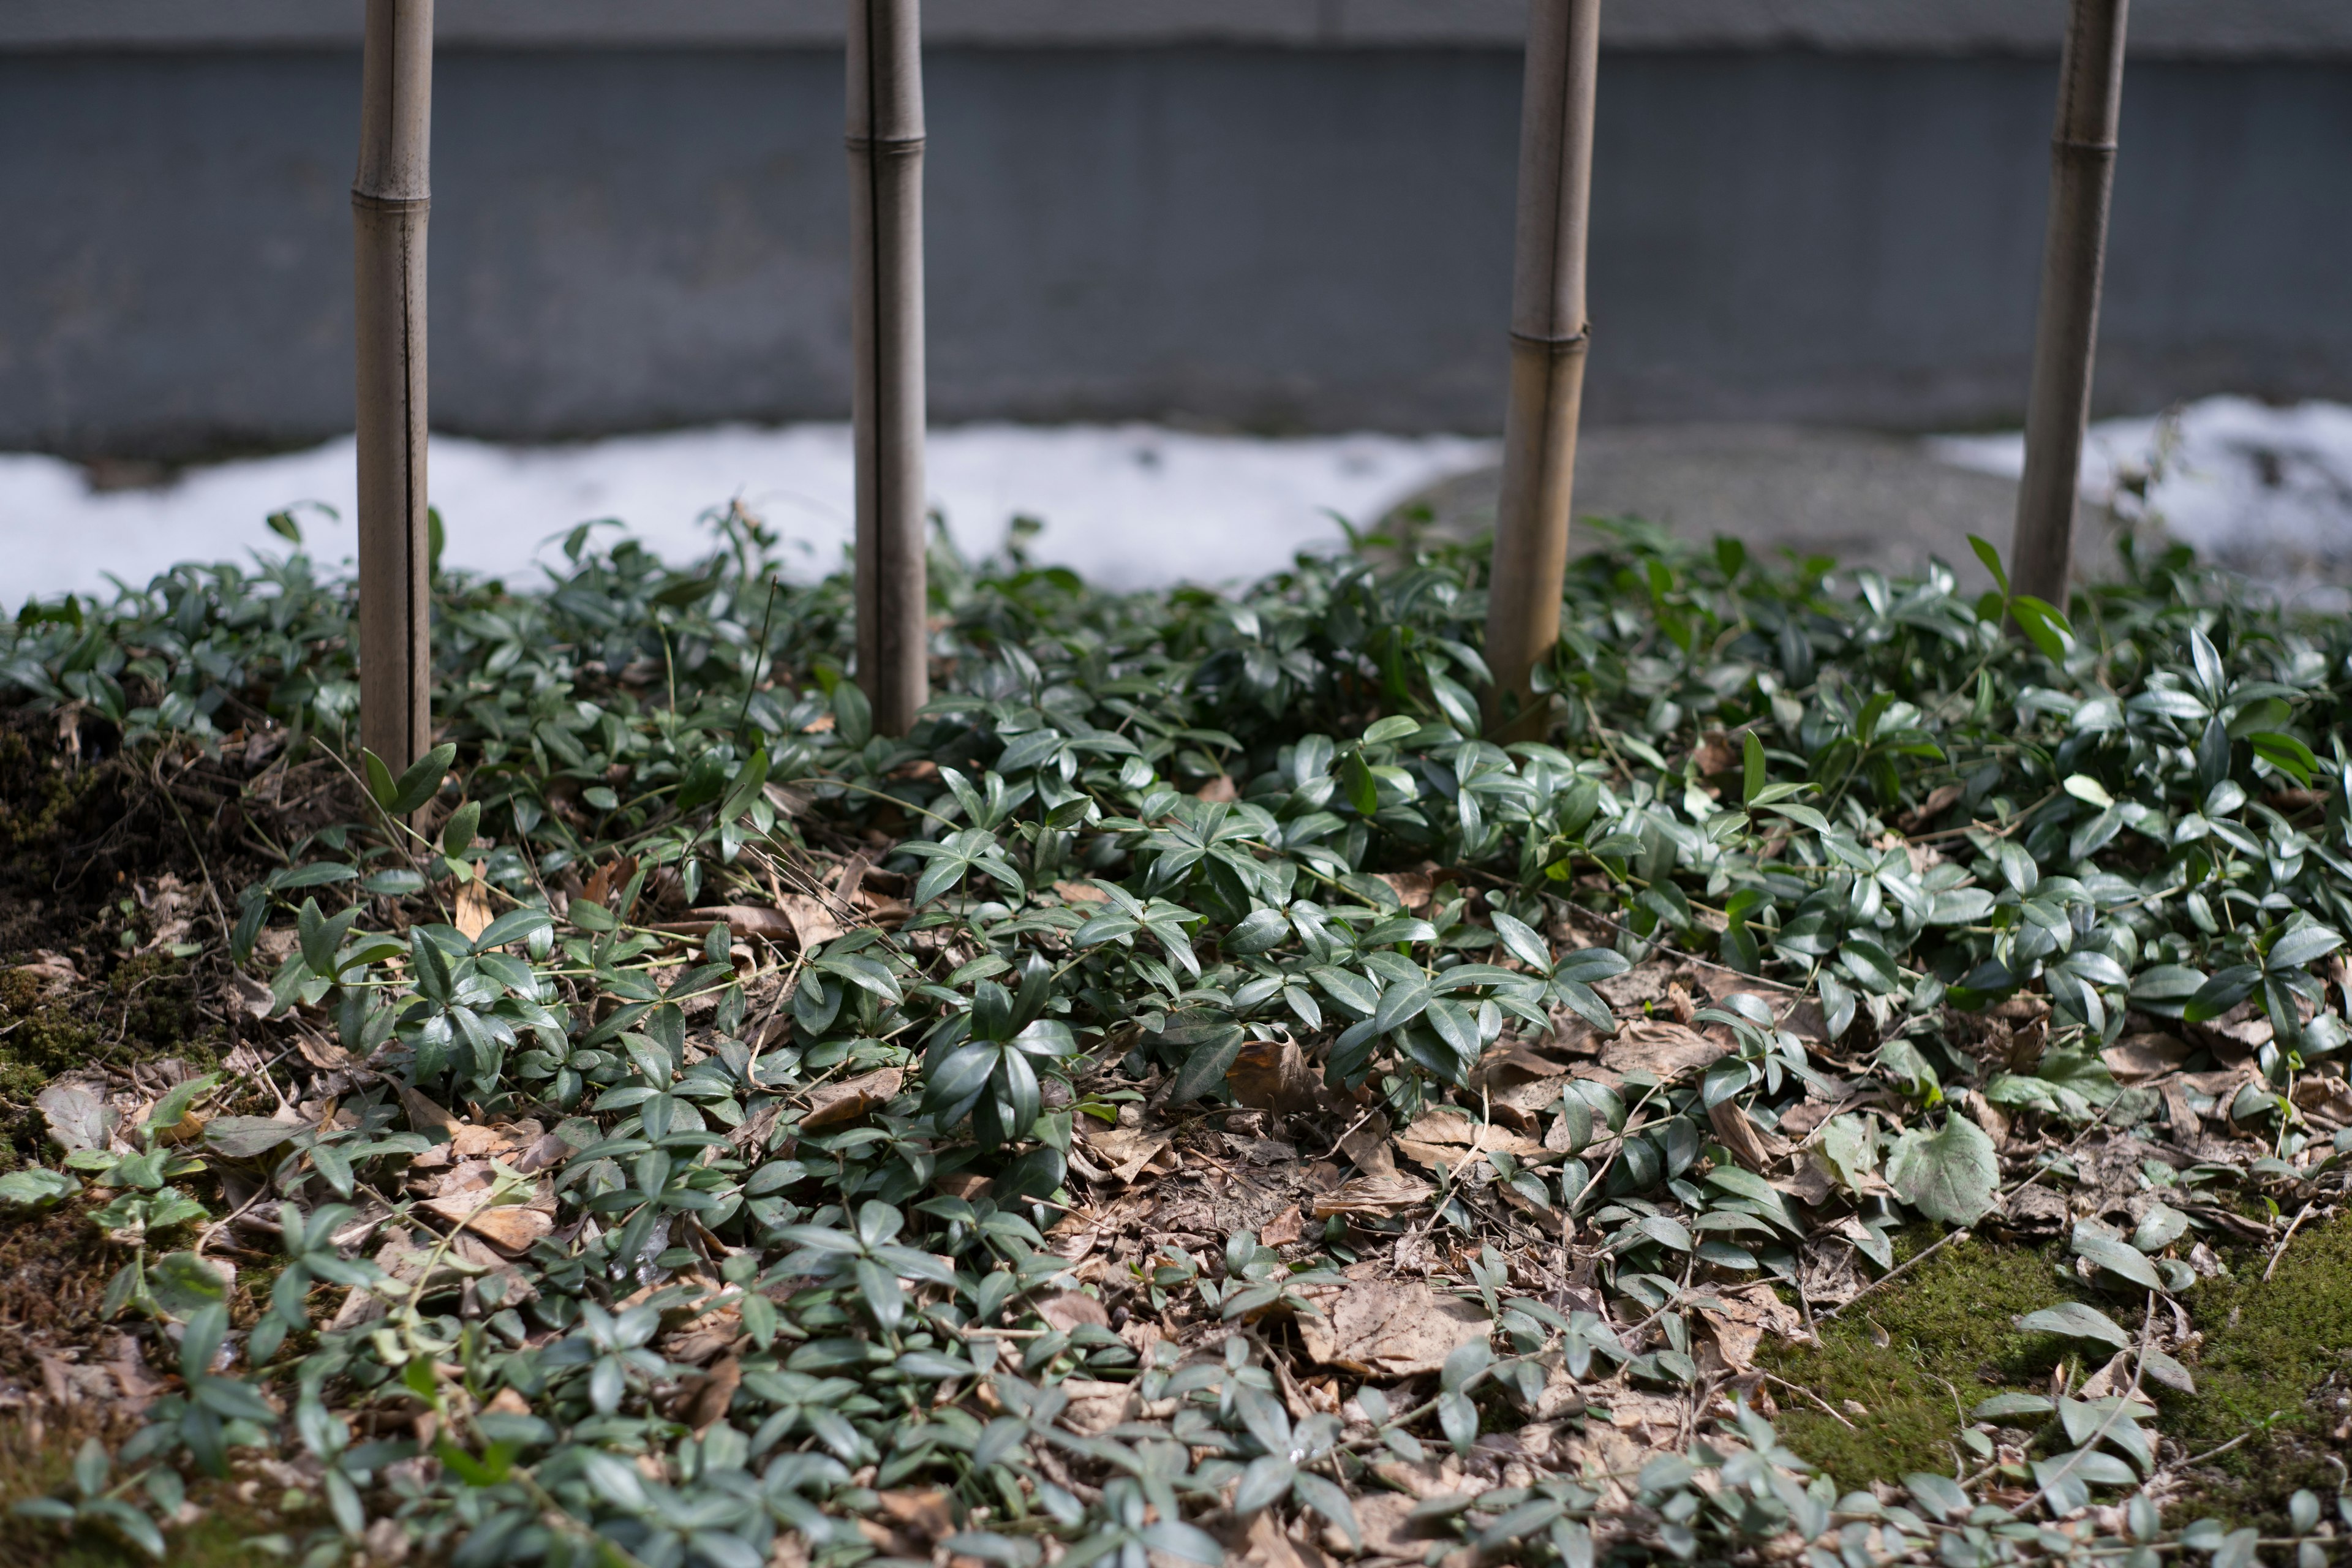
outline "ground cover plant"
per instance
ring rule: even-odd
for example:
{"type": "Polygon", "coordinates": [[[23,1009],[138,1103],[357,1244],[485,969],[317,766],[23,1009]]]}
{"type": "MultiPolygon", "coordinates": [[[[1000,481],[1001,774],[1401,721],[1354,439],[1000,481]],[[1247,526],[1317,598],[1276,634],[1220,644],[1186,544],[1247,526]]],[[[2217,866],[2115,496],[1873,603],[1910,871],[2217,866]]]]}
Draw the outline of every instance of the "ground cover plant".
{"type": "Polygon", "coordinates": [[[847,584],[779,583],[766,530],[729,510],[708,561],[678,566],[580,530],[547,584],[436,577],[437,750],[400,774],[354,747],[350,590],[303,557],[177,571],[113,600],[33,604],[0,636],[15,962],[0,984],[11,1137],[0,1364],[18,1430],[0,1459],[23,1552],[195,1554],[232,1537],[296,1563],[629,1563],[1454,1561],[2323,1560],[2344,1526],[2343,1271],[2347,771],[2339,740],[2352,634],[2282,619],[2174,551],[2055,608],[2014,595],[1691,547],[1625,523],[1570,569],[1545,742],[1500,746],[1480,734],[1482,553],[1461,546],[1314,557],[1243,594],[1107,595],[1027,558],[934,561],[934,701],[908,737],[877,736],[845,660],[847,584]]]}

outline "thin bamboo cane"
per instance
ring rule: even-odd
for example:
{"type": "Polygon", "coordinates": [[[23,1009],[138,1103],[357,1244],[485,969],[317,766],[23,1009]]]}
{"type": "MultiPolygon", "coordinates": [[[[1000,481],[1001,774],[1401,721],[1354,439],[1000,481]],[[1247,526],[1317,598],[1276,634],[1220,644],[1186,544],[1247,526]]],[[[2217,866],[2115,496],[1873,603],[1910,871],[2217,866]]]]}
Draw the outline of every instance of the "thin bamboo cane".
{"type": "Polygon", "coordinates": [[[2088,417],[2112,180],[2116,151],[2128,0],[2074,0],[2062,65],[2053,145],[2053,169],[2026,439],[2026,462],[2019,497],[2009,574],[2014,590],[2065,608],[2072,560],[2081,456],[2088,417]]]}
{"type": "Polygon", "coordinates": [[[426,469],[426,252],[434,0],[367,0],[360,155],[352,192],[355,246],[361,729],[362,741],[397,774],[430,747],[429,554],[426,469]]]}
{"type": "Polygon", "coordinates": [[[928,698],[924,447],[926,418],[921,182],[924,139],[918,0],[848,0],[847,134],[853,225],[853,305],[857,678],[872,704],[877,732],[903,735],[928,698]]]}
{"type": "Polygon", "coordinates": [[[1570,530],[1575,450],[1589,325],[1586,310],[1586,262],[1600,0],[1532,0],[1524,78],[1511,340],[1511,384],[1506,421],[1504,465],[1492,564],[1485,656],[1496,682],[1488,699],[1488,723],[1514,738],[1539,738],[1547,708],[1534,700],[1528,675],[1557,642],[1570,530]]]}

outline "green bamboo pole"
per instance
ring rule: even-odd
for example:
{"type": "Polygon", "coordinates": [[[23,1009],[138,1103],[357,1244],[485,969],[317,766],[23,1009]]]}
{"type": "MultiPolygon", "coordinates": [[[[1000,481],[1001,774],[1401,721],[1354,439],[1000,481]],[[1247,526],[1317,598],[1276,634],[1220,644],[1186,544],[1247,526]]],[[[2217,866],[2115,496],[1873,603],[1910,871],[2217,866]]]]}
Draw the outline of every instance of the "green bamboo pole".
{"type": "Polygon", "coordinates": [[[1486,656],[1496,683],[1488,699],[1488,723],[1513,739],[1540,738],[1547,708],[1534,699],[1528,675],[1557,642],[1570,530],[1577,431],[1587,345],[1586,264],[1600,0],[1531,0],[1525,64],[1511,339],[1511,372],[1502,482],[1492,562],[1486,656]]]}
{"type": "Polygon", "coordinates": [[[2026,438],[2026,460],[2019,497],[2009,574],[2015,591],[2065,609],[2073,556],[2081,458],[2090,405],[2105,250],[2123,81],[2127,0],[2074,0],[2063,59],[2053,144],[2053,168],[2026,438]]]}
{"type": "Polygon", "coordinates": [[[397,775],[431,746],[425,289],[433,27],[433,0],[368,0],[364,37],[361,144],[354,185],[361,738],[397,775]]]}
{"type": "Polygon", "coordinates": [[[847,139],[853,219],[853,309],[857,679],[872,704],[877,733],[903,735],[928,698],[924,450],[926,416],[921,184],[924,139],[918,0],[849,0],[847,65],[847,139]]]}

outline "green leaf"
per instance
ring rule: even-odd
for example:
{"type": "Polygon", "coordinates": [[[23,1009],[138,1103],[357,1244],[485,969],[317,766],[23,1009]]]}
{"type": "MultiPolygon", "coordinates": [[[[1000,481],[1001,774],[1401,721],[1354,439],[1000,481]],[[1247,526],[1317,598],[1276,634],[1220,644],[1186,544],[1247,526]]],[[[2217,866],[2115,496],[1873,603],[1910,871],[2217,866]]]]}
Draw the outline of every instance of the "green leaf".
{"type": "Polygon", "coordinates": [[[437,791],[445,775],[457,754],[455,742],[444,742],[431,750],[402,773],[393,787],[391,799],[386,807],[388,814],[397,817],[410,816],[423,806],[437,791]]]}
{"type": "Polygon", "coordinates": [[[1381,745],[1407,737],[1418,731],[1421,727],[1420,720],[1403,715],[1391,715],[1376,721],[1362,733],[1361,743],[1366,746],[1381,745]]]}
{"type": "Polygon", "coordinates": [[[0,1175],[0,1203],[20,1207],[44,1207],[80,1190],[79,1181],[62,1172],[34,1166],[0,1175]]]}
{"type": "Polygon", "coordinates": [[[1228,931],[1219,945],[1224,952],[1242,956],[1251,956],[1270,951],[1287,940],[1291,934],[1289,924],[1278,910],[1259,909],[1253,911],[1228,931]]]}
{"type": "Polygon", "coordinates": [[[1887,1161],[1886,1178],[1903,1201],[1928,1218],[1955,1226],[1969,1225],[1988,1212],[1999,1184],[1998,1153],[1990,1136],[1967,1117],[1951,1113],[1938,1131],[1907,1130],[1899,1137],[1887,1161]]]}
{"type": "Polygon", "coordinates": [[[454,858],[464,855],[475,840],[482,811],[481,804],[477,801],[468,801],[457,807],[443,828],[441,837],[443,854],[454,858]]]}
{"type": "MultiPolygon", "coordinates": [[[[2070,1301],[2027,1314],[2019,1321],[2019,1327],[2025,1331],[2052,1333],[2068,1337],[2098,1341],[2122,1350],[2133,1343],[2130,1335],[2105,1314],[2086,1304],[2070,1301]]],[[[2045,1399],[2042,1409],[2050,1408],[2045,1399]]]]}
{"type": "MultiPolygon", "coordinates": [[[[732,824],[747,813],[764,787],[769,776],[771,764],[768,751],[763,747],[753,753],[739,771],[722,800],[716,817],[718,824],[732,824]]],[[[836,687],[836,693],[845,687],[855,691],[845,680],[836,687]]]]}
{"type": "Polygon", "coordinates": [[[2077,1223],[2072,1235],[2072,1250],[2097,1266],[2145,1289],[2160,1291],[2166,1288],[2163,1280],[2147,1258],[2125,1241],[2077,1223]]]}
{"type": "Polygon", "coordinates": [[[1176,1071],[1167,1103],[1172,1106],[1187,1103],[1223,1083],[1226,1071],[1236,1058],[1244,1041],[1244,1030],[1238,1026],[1227,1026],[1217,1030],[1209,1039],[1193,1047],[1176,1071]]]}
{"type": "Polygon", "coordinates": [[[2021,1416],[2048,1415],[2055,1410],[2053,1401],[2044,1395],[2011,1393],[1996,1395],[1978,1405],[1969,1414],[1972,1421],[1986,1421],[2010,1419],[2021,1416]]]}
{"type": "Polygon", "coordinates": [[[2265,955],[2265,966],[2271,970],[2299,969],[2341,946],[2344,940],[2340,933],[2324,926],[2309,925],[2287,931],[2277,939],[2265,955]]]}
{"type": "Polygon", "coordinates": [[[1528,924],[1500,909],[1495,909],[1489,913],[1494,931],[1510,953],[1540,973],[1549,973],[1552,967],[1551,951],[1542,936],[1528,924]]]}
{"type": "Polygon", "coordinates": [[[2277,731],[2257,731],[2247,738],[2256,754],[2295,779],[2299,787],[2309,788],[2318,766],[2317,759],[2305,742],[2290,734],[2277,731]]]}
{"type": "Polygon", "coordinates": [[[378,805],[389,812],[397,795],[397,788],[387,765],[380,756],[372,751],[362,748],[363,772],[370,795],[378,805]]]}
{"type": "Polygon", "coordinates": [[[2011,585],[1997,549],[1983,538],[1971,533],[1967,537],[1973,552],[1986,567],[2004,601],[2011,595],[2011,585]]]}
{"type": "Polygon", "coordinates": [[[2180,1016],[2188,1022],[2205,1022],[2221,1016],[2248,996],[2261,981],[2262,971],[2253,965],[2234,965],[2218,972],[2203,984],[2189,1000],[2180,1016]]]}
{"type": "Polygon", "coordinates": [[[2010,604],[2011,613],[2020,628],[2042,654],[2055,663],[2063,663],[2074,646],[2074,637],[2066,617],[2053,606],[2036,597],[2020,595],[2012,597],[2010,604]]]}
{"type": "Polygon", "coordinates": [[[303,1130],[298,1125],[254,1116],[217,1117],[205,1125],[204,1136],[206,1146],[226,1157],[235,1159],[254,1158],[284,1142],[303,1130]]]}
{"type": "Polygon", "coordinates": [[[1768,763],[1764,747],[1755,731],[1751,730],[1743,734],[1743,773],[1742,802],[1745,806],[1756,804],[1768,781],[1768,763]]]}

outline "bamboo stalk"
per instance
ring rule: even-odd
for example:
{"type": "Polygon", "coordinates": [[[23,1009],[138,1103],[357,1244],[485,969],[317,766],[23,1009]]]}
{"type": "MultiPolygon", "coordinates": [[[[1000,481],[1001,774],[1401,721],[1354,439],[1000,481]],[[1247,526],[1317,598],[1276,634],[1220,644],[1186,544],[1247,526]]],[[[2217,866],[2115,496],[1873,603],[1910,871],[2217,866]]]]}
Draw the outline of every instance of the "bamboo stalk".
{"type": "Polygon", "coordinates": [[[362,741],[397,774],[430,747],[429,531],[426,473],[427,388],[425,303],[433,23],[433,0],[367,0],[360,153],[353,188],[355,275],[361,728],[362,741]]]}
{"type": "Polygon", "coordinates": [[[1491,570],[1486,657],[1496,684],[1488,697],[1488,723],[1515,740],[1541,738],[1547,708],[1533,699],[1528,674],[1558,639],[1562,583],[1567,562],[1577,432],[1589,331],[1586,305],[1586,263],[1600,0],[1534,0],[1530,6],[1523,96],[1511,341],[1511,373],[1502,481],[1491,570]]]}
{"type": "Polygon", "coordinates": [[[853,217],[853,307],[857,679],[871,701],[877,733],[904,734],[928,698],[924,446],[926,419],[921,179],[925,132],[921,90],[919,0],[849,0],[847,66],[847,141],[853,217]]]}
{"type": "Polygon", "coordinates": [[[2117,139],[2128,0],[2074,0],[2063,58],[2053,145],[2053,168],[2026,438],[2026,461],[2019,496],[2009,575],[2015,590],[2065,609],[2073,554],[2081,457],[2089,411],[2106,231],[2117,139]]]}

